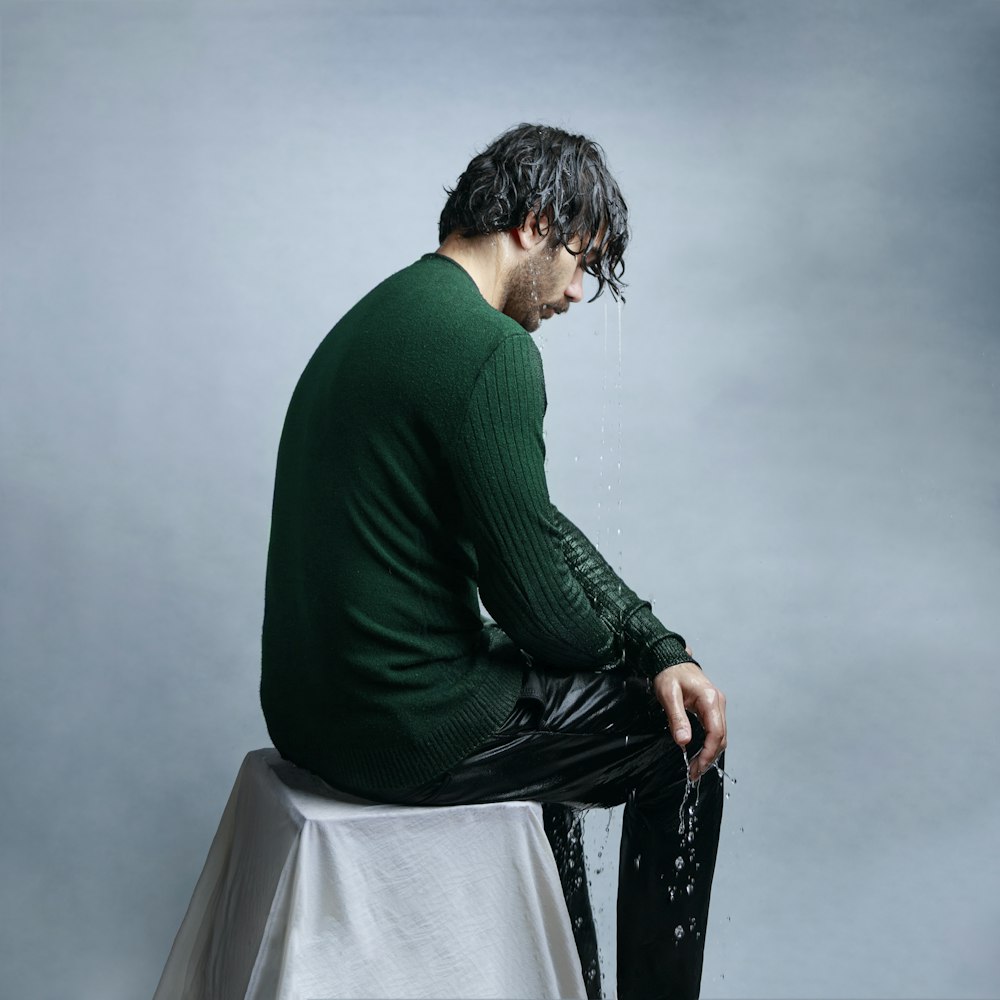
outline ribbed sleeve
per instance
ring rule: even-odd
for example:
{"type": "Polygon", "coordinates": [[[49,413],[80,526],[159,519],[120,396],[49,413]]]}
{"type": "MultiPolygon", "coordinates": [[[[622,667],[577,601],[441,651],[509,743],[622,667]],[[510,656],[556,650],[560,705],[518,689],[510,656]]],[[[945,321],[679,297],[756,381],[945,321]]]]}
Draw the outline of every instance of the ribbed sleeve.
{"type": "Polygon", "coordinates": [[[600,669],[624,655],[626,665],[650,677],[669,666],[691,660],[682,637],[664,626],[652,612],[651,604],[630,590],[579,529],[550,503],[545,476],[542,430],[545,402],[542,364],[536,345],[528,337],[512,336],[503,341],[483,366],[473,389],[466,416],[454,450],[459,491],[479,560],[479,588],[484,605],[510,637],[540,662],[577,669],[600,669]]]}
{"type": "Polygon", "coordinates": [[[682,636],[666,628],[653,613],[651,604],[637,596],[621,579],[581,531],[559,511],[553,508],[552,520],[562,540],[564,556],[572,572],[600,617],[622,640],[626,663],[641,673],[651,677],[667,667],[683,662],[696,662],[685,650],[686,643],[682,636]]]}
{"type": "Polygon", "coordinates": [[[457,488],[478,560],[478,583],[483,604],[505,632],[534,659],[559,669],[601,669],[620,655],[613,631],[594,607],[566,562],[563,539],[555,526],[545,478],[542,424],[545,404],[541,357],[528,335],[506,337],[486,360],[475,382],[465,415],[452,449],[457,488]]]}

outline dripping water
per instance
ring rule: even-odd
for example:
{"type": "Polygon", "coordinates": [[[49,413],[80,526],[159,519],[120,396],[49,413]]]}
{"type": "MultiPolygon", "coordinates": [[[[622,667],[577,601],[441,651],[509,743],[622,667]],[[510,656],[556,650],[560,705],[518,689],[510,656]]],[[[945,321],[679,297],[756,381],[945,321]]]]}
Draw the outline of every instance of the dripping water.
{"type": "MultiPolygon", "coordinates": [[[[616,452],[617,472],[616,481],[617,519],[616,529],[618,542],[617,561],[617,571],[620,579],[623,573],[622,522],[622,502],[623,416],[622,352],[622,303],[618,299],[617,304],[618,335],[617,342],[617,362],[615,391],[617,412],[617,443],[616,452]]],[[[607,314],[607,305],[605,301],[605,317],[607,314]]]]}
{"type": "Polygon", "coordinates": [[[605,301],[604,306],[604,326],[603,349],[602,378],[602,394],[600,436],[601,445],[599,459],[599,488],[597,504],[597,529],[595,545],[599,552],[603,552],[603,517],[605,486],[605,452],[607,448],[607,441],[608,363],[608,324],[607,305],[605,301]]]}

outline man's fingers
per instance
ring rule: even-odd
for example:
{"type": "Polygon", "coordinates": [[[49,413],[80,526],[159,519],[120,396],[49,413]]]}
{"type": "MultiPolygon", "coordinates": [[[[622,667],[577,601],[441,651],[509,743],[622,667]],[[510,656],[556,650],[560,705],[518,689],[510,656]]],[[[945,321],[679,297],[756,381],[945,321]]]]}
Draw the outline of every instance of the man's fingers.
{"type": "Polygon", "coordinates": [[[691,742],[692,734],[688,711],[696,716],[706,733],[702,748],[690,763],[689,776],[694,781],[707,771],[726,746],[726,701],[724,695],[694,663],[681,663],[663,670],[653,680],[654,691],[667,716],[674,741],[683,749],[691,742]]]}
{"type": "Polygon", "coordinates": [[[725,748],[725,742],[723,738],[714,739],[708,735],[695,760],[691,764],[690,772],[693,781],[700,777],[710,769],[712,765],[725,748]]]}
{"type": "Polygon", "coordinates": [[[711,688],[704,691],[698,701],[696,712],[705,730],[706,734],[702,749],[691,766],[691,778],[696,779],[706,772],[725,748],[727,736],[725,713],[725,697],[719,689],[711,688]]]}
{"type": "Polygon", "coordinates": [[[679,716],[669,715],[671,732],[674,740],[679,746],[684,747],[691,741],[691,730],[685,713],[679,716]]]}
{"type": "Polygon", "coordinates": [[[659,699],[668,719],[669,725],[673,739],[679,746],[684,747],[690,742],[692,734],[690,725],[684,705],[683,693],[679,684],[672,684],[658,691],[659,699]]]}

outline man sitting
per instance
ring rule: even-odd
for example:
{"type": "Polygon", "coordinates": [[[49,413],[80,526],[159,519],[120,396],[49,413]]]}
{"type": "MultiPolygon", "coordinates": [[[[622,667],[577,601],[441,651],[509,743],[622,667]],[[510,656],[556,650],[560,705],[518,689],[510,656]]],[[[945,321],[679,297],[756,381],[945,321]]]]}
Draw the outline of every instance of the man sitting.
{"type": "MultiPolygon", "coordinates": [[[[471,161],[447,199],[440,221],[438,248],[382,282],[345,315],[315,350],[292,395],[279,447],[266,581],[261,699],[271,739],[284,756],[342,790],[381,801],[429,805],[520,799],[607,806],[625,803],[618,908],[618,984],[621,999],[697,996],[723,798],[718,780],[687,794],[726,747],[725,698],[695,663],[682,637],[664,626],[548,497],[542,427],[546,402],[541,357],[530,333],[583,298],[585,274],[619,298],[628,234],[626,205],[596,143],[549,126],[523,125],[507,132],[471,161]],[[496,622],[484,623],[479,600],[496,622]]],[[[578,934],[586,970],[594,971],[592,931],[578,934]]],[[[550,809],[547,828],[567,827],[550,809]]],[[[555,843],[566,875],[567,846],[555,843]]]]}

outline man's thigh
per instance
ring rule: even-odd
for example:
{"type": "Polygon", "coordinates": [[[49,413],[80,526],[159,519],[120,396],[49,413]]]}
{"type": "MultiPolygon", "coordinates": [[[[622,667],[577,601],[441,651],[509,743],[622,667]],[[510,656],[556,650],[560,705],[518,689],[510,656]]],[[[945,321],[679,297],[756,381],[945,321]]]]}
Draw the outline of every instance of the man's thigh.
{"type": "MultiPolygon", "coordinates": [[[[665,714],[652,693],[648,679],[617,669],[599,673],[552,674],[531,668],[525,672],[521,695],[510,717],[499,730],[443,776],[405,795],[402,800],[417,804],[440,805],[520,799],[602,806],[619,805],[634,793],[651,805],[662,796],[672,797],[686,785],[686,755],[672,741],[665,714]]],[[[700,725],[693,719],[695,752],[703,735],[700,725]]]]}

